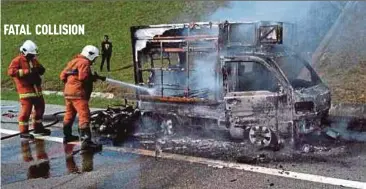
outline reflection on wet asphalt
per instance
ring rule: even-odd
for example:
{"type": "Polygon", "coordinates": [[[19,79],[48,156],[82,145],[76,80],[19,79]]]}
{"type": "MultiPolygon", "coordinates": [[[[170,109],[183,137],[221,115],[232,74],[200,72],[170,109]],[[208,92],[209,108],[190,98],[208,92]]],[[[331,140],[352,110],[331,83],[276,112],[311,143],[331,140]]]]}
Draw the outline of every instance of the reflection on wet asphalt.
{"type": "Polygon", "coordinates": [[[89,172],[93,170],[93,162],[94,154],[92,153],[84,153],[80,154],[81,158],[81,169],[79,168],[75,162],[75,158],[73,157],[80,151],[78,150],[74,151],[75,144],[63,144],[65,155],[65,160],[68,173],[76,173],[89,172]]]}
{"type": "Polygon", "coordinates": [[[36,140],[32,142],[35,144],[35,152],[34,156],[37,158],[33,158],[33,155],[31,150],[30,143],[33,141],[27,140],[21,140],[21,151],[23,159],[24,162],[28,164],[27,178],[29,179],[40,178],[48,178],[50,175],[50,166],[48,156],[45,150],[45,145],[43,140],[40,140],[36,139],[36,140]]]}
{"type": "Polygon", "coordinates": [[[68,144],[66,145],[54,142],[46,141],[38,139],[34,140],[30,140],[20,139],[18,136],[10,139],[2,141],[1,148],[1,163],[2,167],[1,172],[1,180],[2,184],[7,184],[30,179],[57,177],[69,174],[81,174],[84,172],[91,172],[96,167],[107,165],[110,163],[127,162],[136,158],[136,155],[104,151],[101,153],[94,154],[90,153],[79,153],[80,146],[72,144],[68,144]]]}

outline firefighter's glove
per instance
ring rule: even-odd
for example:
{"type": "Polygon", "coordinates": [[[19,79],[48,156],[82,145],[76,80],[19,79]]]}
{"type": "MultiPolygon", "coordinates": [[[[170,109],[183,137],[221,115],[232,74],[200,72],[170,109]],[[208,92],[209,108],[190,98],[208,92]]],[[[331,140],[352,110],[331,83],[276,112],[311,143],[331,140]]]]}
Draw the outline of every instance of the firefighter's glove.
{"type": "Polygon", "coordinates": [[[94,72],[94,78],[97,79],[101,80],[102,81],[106,81],[106,77],[98,75],[97,72],[94,72]]]}

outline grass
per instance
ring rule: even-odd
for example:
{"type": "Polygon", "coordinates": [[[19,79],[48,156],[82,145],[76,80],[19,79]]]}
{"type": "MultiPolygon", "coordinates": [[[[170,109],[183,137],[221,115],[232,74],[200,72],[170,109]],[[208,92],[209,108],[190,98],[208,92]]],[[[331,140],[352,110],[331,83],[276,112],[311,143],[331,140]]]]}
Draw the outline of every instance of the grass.
{"type": "MultiPolygon", "coordinates": [[[[124,104],[124,100],[122,98],[120,99],[111,99],[95,98],[91,98],[90,103],[89,102],[90,107],[99,108],[105,108],[109,106],[112,106],[124,104]]],[[[64,98],[63,96],[53,95],[44,95],[45,102],[48,104],[65,105],[64,98]]],[[[3,90],[1,94],[1,100],[11,100],[18,101],[18,94],[14,91],[5,91],[3,90]]]]}
{"type": "Polygon", "coordinates": [[[344,64],[339,66],[335,66],[331,64],[323,66],[317,69],[319,72],[324,73],[322,76],[323,81],[329,86],[331,91],[332,97],[332,101],[336,103],[344,102],[345,103],[352,103],[357,104],[361,103],[366,104],[366,87],[362,87],[366,85],[366,62],[360,62],[354,65],[344,64]]]}
{"type": "MultiPolygon", "coordinates": [[[[182,1],[6,1],[2,3],[1,12],[2,10],[1,20],[3,24],[29,24],[32,31],[36,24],[85,24],[85,35],[79,36],[53,36],[35,35],[35,31],[32,36],[16,35],[4,36],[2,31],[1,52],[1,67],[2,71],[1,82],[2,88],[14,90],[14,86],[11,80],[6,74],[7,68],[13,58],[18,54],[19,48],[23,41],[27,39],[34,40],[38,46],[40,53],[39,60],[47,69],[44,78],[43,88],[46,90],[53,90],[62,91],[62,86],[58,78],[59,74],[66,64],[74,55],[78,54],[85,45],[90,44],[99,47],[104,34],[108,34],[113,44],[114,49],[111,61],[111,72],[109,76],[115,79],[121,80],[129,82],[133,82],[133,68],[128,66],[132,64],[132,56],[130,40],[130,26],[166,23],[185,21],[198,21],[207,13],[214,10],[224,2],[182,1]]],[[[113,92],[115,88],[100,83],[95,86],[96,91],[113,92]]],[[[100,59],[94,69],[99,72],[100,59]]],[[[106,75],[106,73],[101,73],[101,75],[106,75]]]]}

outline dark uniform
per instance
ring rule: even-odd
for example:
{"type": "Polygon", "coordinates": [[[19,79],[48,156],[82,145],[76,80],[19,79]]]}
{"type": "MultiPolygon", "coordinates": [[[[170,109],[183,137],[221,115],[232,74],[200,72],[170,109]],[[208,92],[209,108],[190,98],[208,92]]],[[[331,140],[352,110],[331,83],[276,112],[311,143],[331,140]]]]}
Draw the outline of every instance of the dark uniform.
{"type": "Polygon", "coordinates": [[[106,60],[107,64],[107,70],[109,73],[110,69],[110,60],[112,53],[112,44],[109,40],[108,36],[106,36],[108,35],[104,36],[104,40],[101,44],[102,54],[102,59],[100,69],[101,72],[103,69],[104,63],[106,60]]]}

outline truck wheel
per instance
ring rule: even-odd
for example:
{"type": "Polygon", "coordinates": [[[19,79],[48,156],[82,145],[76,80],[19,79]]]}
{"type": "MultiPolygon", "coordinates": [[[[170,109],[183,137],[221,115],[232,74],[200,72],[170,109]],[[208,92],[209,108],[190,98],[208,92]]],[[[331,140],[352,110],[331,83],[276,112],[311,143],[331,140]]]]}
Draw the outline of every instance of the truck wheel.
{"type": "Polygon", "coordinates": [[[247,131],[249,141],[254,145],[261,147],[267,147],[271,145],[275,145],[278,144],[278,140],[277,137],[271,129],[267,127],[263,126],[254,126],[250,127],[250,128],[248,132],[247,131]]]}

